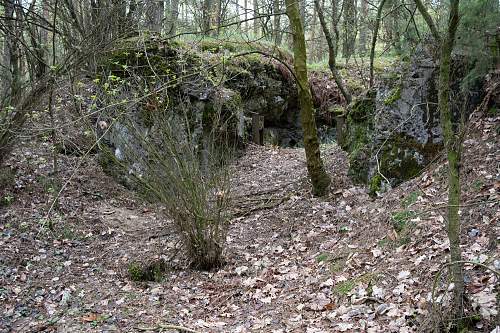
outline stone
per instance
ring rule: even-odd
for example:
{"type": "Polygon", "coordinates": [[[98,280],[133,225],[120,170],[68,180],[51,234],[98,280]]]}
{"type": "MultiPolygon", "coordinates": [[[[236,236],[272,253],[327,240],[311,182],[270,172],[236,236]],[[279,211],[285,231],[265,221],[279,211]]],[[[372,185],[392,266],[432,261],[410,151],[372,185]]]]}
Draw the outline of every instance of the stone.
{"type": "Polygon", "coordinates": [[[386,190],[418,175],[435,157],[444,148],[439,113],[437,106],[438,99],[437,84],[439,67],[431,51],[419,47],[408,63],[404,63],[392,73],[383,77],[376,88],[357,98],[351,105],[346,118],[346,131],[340,146],[349,153],[350,168],[348,173],[355,182],[367,184],[372,195],[379,194],[386,190]]]}

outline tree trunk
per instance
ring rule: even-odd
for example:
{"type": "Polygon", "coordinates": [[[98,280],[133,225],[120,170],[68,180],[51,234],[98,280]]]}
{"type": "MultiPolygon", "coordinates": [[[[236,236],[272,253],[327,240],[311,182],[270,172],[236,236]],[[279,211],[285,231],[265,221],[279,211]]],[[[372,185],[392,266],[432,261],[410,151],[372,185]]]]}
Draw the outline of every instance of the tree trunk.
{"type": "Polygon", "coordinates": [[[344,0],[344,31],[343,36],[344,36],[342,52],[343,57],[346,58],[346,64],[354,53],[355,49],[356,33],[356,0],[344,0]]]}
{"type": "Polygon", "coordinates": [[[203,34],[205,35],[209,35],[211,26],[211,8],[213,4],[213,0],[203,0],[202,13],[202,26],[203,34]]]}
{"type": "Polygon", "coordinates": [[[168,32],[168,35],[172,36],[176,34],[177,32],[177,27],[179,11],[179,0],[171,0],[170,7],[170,28],[168,32]]]}
{"type": "Polygon", "coordinates": [[[378,36],[378,33],[382,16],[383,8],[385,4],[386,0],[381,0],[378,7],[376,19],[373,33],[371,46],[370,57],[370,79],[369,84],[370,88],[373,87],[374,79],[374,67],[375,49],[378,36]]]}
{"type": "Polygon", "coordinates": [[[331,11],[332,19],[332,31],[334,35],[334,47],[335,53],[337,56],[338,52],[338,45],[340,37],[340,34],[338,28],[339,20],[340,18],[338,12],[338,0],[331,0],[332,12],[331,11]]]}
{"type": "Polygon", "coordinates": [[[307,30],[306,25],[306,0],[299,0],[300,17],[303,27],[304,33],[304,37],[305,35],[305,31],[307,30]]]}
{"type": "Polygon", "coordinates": [[[417,8],[423,17],[427,24],[435,40],[438,41],[440,40],[440,35],[438,30],[431,16],[428,12],[427,9],[421,0],[414,0],[417,7],[417,8]]]}
{"type": "Polygon", "coordinates": [[[368,26],[367,28],[368,12],[368,4],[366,0],[361,0],[361,12],[359,26],[359,52],[361,55],[365,55],[367,50],[367,32],[368,26]]]}
{"type": "Polygon", "coordinates": [[[397,54],[402,54],[401,43],[401,34],[399,30],[399,9],[398,11],[399,2],[396,0],[389,0],[390,11],[390,15],[386,20],[386,26],[388,37],[388,47],[393,47],[397,54]]]}
{"type": "Polygon", "coordinates": [[[255,38],[257,38],[259,36],[260,24],[260,19],[256,19],[254,18],[259,16],[259,7],[258,0],[253,0],[253,18],[254,16],[253,25],[253,33],[255,38]]]}
{"type": "Polygon", "coordinates": [[[335,81],[345,99],[347,104],[350,104],[353,98],[344,84],[342,78],[340,74],[336,68],[336,49],[332,37],[328,28],[326,20],[325,21],[323,10],[320,5],[319,0],[314,0],[315,7],[317,12],[320,23],[328,45],[329,61],[328,60],[330,70],[335,81]]]}
{"type": "Polygon", "coordinates": [[[282,41],[281,24],[281,19],[280,15],[275,15],[280,12],[281,8],[281,0],[273,0],[273,6],[274,22],[274,41],[276,45],[280,46],[282,41]]]}
{"type": "Polygon", "coordinates": [[[248,30],[248,0],[244,0],[244,32],[246,33],[248,30]]]}
{"type": "Polygon", "coordinates": [[[293,37],[294,67],[297,80],[297,86],[301,110],[300,115],[302,124],[308,173],[312,183],[314,196],[322,196],[327,193],[331,180],[329,176],[325,171],[321,157],[318,137],[314,114],[312,98],[307,75],[307,59],[304,32],[300,16],[298,3],[294,0],[285,0],[286,10],[289,19],[293,37]]]}
{"type": "Polygon", "coordinates": [[[460,135],[460,126],[456,122],[454,125],[453,117],[450,105],[450,89],[451,57],[454,45],[459,19],[458,12],[459,0],[451,0],[447,34],[443,38],[441,48],[438,90],[438,104],[440,112],[441,124],[443,131],[444,143],[446,148],[448,161],[448,213],[447,220],[448,237],[450,241],[450,259],[451,263],[456,263],[450,266],[450,273],[454,286],[454,306],[455,318],[458,322],[458,331],[462,331],[464,312],[463,306],[464,286],[462,264],[457,262],[461,260],[460,237],[460,219],[459,215],[460,195],[460,172],[462,141],[460,135]]]}
{"type": "Polygon", "coordinates": [[[311,33],[309,49],[311,50],[310,53],[310,59],[313,61],[317,61],[319,56],[320,44],[321,44],[316,35],[316,29],[318,18],[316,6],[313,6],[313,12],[311,24],[311,33]]]}
{"type": "Polygon", "coordinates": [[[15,9],[14,2],[10,0],[3,0],[3,5],[6,19],[5,22],[5,26],[7,31],[5,35],[6,47],[6,64],[9,68],[8,75],[8,94],[7,92],[8,99],[7,101],[8,105],[14,105],[18,102],[21,86],[21,74],[19,38],[21,38],[18,25],[19,23],[15,16],[15,9]]]}
{"type": "Polygon", "coordinates": [[[129,4],[129,8],[126,16],[127,24],[132,25],[130,26],[136,27],[137,22],[136,18],[137,4],[137,0],[130,0],[129,4]]]}
{"type": "Polygon", "coordinates": [[[164,16],[164,1],[154,0],[149,0],[146,5],[145,13],[146,15],[146,20],[147,28],[151,31],[155,32],[160,33],[162,29],[162,24],[164,16]]]}

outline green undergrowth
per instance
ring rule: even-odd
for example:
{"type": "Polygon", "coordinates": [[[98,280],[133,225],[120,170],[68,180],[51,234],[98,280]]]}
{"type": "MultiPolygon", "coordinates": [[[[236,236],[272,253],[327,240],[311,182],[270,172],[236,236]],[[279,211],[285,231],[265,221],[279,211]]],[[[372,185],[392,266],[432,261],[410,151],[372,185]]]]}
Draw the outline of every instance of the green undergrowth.
{"type": "Polygon", "coordinates": [[[371,293],[371,286],[378,278],[377,273],[367,273],[357,277],[346,280],[341,282],[337,284],[333,287],[333,292],[340,296],[347,296],[360,284],[367,284],[368,286],[367,292],[371,293]]]}
{"type": "Polygon", "coordinates": [[[336,256],[331,253],[325,252],[320,254],[316,257],[316,261],[319,263],[324,263],[328,268],[331,273],[335,273],[340,272],[344,269],[346,260],[348,256],[348,254],[337,256],[336,256]]]}
{"type": "MultiPolygon", "coordinates": [[[[408,244],[411,240],[413,232],[416,226],[415,219],[417,219],[421,214],[415,210],[410,208],[418,201],[419,196],[422,194],[420,191],[413,191],[401,200],[401,205],[402,209],[391,213],[390,223],[397,235],[397,239],[395,239],[392,245],[399,246],[408,244]]],[[[382,244],[378,244],[382,246],[390,244],[387,240],[382,244]]]]}
{"type": "Polygon", "coordinates": [[[133,281],[138,282],[145,282],[149,281],[158,282],[162,282],[165,272],[167,272],[169,268],[167,264],[164,260],[160,259],[146,264],[139,262],[133,262],[129,263],[127,269],[129,278],[133,281]]]}

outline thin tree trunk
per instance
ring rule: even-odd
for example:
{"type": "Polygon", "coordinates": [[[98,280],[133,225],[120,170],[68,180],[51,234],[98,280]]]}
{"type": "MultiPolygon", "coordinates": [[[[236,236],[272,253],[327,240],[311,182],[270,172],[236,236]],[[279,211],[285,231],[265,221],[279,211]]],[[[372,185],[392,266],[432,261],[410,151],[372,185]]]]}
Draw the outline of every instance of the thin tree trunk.
{"type": "Polygon", "coordinates": [[[317,41],[316,31],[318,30],[316,29],[318,18],[316,6],[314,6],[313,9],[313,14],[311,24],[311,30],[310,47],[309,49],[311,50],[310,55],[310,59],[312,59],[312,61],[317,61],[318,56],[320,47],[320,42],[317,41]]]}
{"type": "Polygon", "coordinates": [[[274,22],[274,41],[276,45],[280,46],[282,41],[281,24],[281,16],[276,14],[280,13],[281,7],[281,0],[273,0],[273,6],[274,22]]]}
{"type": "Polygon", "coordinates": [[[177,28],[179,12],[179,0],[171,0],[170,5],[170,28],[168,32],[169,35],[175,35],[177,32],[177,28]]]}
{"type": "Polygon", "coordinates": [[[454,286],[454,307],[455,317],[458,322],[458,332],[463,326],[464,309],[463,306],[464,286],[462,264],[457,262],[461,260],[460,237],[460,219],[459,215],[460,197],[460,172],[462,141],[460,135],[460,126],[453,122],[453,117],[450,105],[450,95],[451,57],[455,41],[455,38],[459,20],[458,12],[459,0],[451,0],[447,34],[443,39],[441,49],[438,90],[438,102],[445,146],[447,151],[448,165],[448,237],[450,241],[450,259],[452,263],[457,263],[450,266],[450,273],[454,286]]]}
{"type": "Polygon", "coordinates": [[[236,14],[236,18],[237,28],[241,33],[242,26],[240,9],[240,5],[238,1],[235,1],[234,4],[234,9],[236,14]]]}
{"type": "Polygon", "coordinates": [[[259,16],[259,9],[258,0],[253,0],[253,18],[254,16],[253,25],[253,33],[255,38],[259,36],[260,24],[260,19],[256,19],[254,18],[259,16]]]}
{"type": "Polygon", "coordinates": [[[3,0],[3,5],[6,19],[5,24],[7,32],[5,36],[7,49],[6,50],[8,60],[5,64],[9,66],[8,80],[9,78],[8,104],[14,105],[18,102],[21,86],[21,77],[20,54],[20,49],[18,39],[20,36],[18,21],[15,17],[15,8],[13,0],[3,0]]]}
{"type": "Polygon", "coordinates": [[[336,49],[332,37],[328,28],[327,23],[324,17],[323,11],[320,5],[319,0],[314,0],[315,7],[317,12],[320,23],[328,45],[329,61],[328,60],[330,70],[335,81],[345,99],[348,105],[352,102],[352,97],[348,90],[344,84],[342,78],[340,74],[336,68],[336,49]]]}
{"type": "Polygon", "coordinates": [[[293,36],[294,68],[296,73],[298,94],[301,110],[300,114],[302,125],[308,173],[312,183],[314,196],[322,196],[327,193],[331,180],[329,176],[325,171],[321,157],[316,125],[314,115],[312,98],[307,75],[307,59],[304,32],[300,16],[298,3],[294,0],[285,0],[286,10],[290,23],[293,36]]]}
{"type": "Polygon", "coordinates": [[[399,13],[398,9],[399,3],[397,0],[390,0],[389,4],[390,6],[390,14],[386,21],[386,27],[388,35],[388,47],[393,46],[397,54],[402,54],[401,45],[401,35],[399,29],[399,13]]]}
{"type": "Polygon", "coordinates": [[[137,0],[130,0],[129,5],[129,9],[127,13],[126,18],[127,24],[131,25],[132,27],[136,27],[137,21],[135,18],[136,18],[137,4],[137,0]]]}
{"type": "MultiPolygon", "coordinates": [[[[57,175],[58,171],[58,167],[57,150],[55,149],[56,143],[56,129],[54,107],[53,103],[55,79],[53,76],[54,73],[51,73],[50,86],[50,91],[49,96],[48,107],[51,124],[52,129],[51,130],[52,147],[53,167],[53,176],[57,175]]],[[[53,16],[53,25],[54,31],[52,34],[52,56],[51,67],[55,69],[56,61],[56,35],[55,31],[56,27],[58,11],[58,0],[55,0],[53,16]]]]}
{"type": "Polygon", "coordinates": [[[210,0],[203,0],[202,17],[202,26],[203,34],[207,36],[210,32],[211,24],[211,7],[214,1],[210,0]]]}
{"type": "Polygon", "coordinates": [[[343,34],[344,36],[342,52],[343,57],[346,58],[346,64],[354,53],[355,49],[356,33],[356,0],[344,0],[344,30],[343,34]]]}
{"type": "Polygon", "coordinates": [[[438,30],[433,20],[422,1],[423,0],[414,0],[417,7],[417,8],[423,17],[427,24],[435,40],[438,41],[440,40],[440,35],[438,30]]]}
{"type": "Polygon", "coordinates": [[[244,0],[244,28],[245,34],[248,30],[248,0],[244,0]]]}
{"type": "Polygon", "coordinates": [[[338,12],[338,0],[331,0],[332,12],[331,11],[332,19],[332,31],[334,35],[334,39],[335,43],[334,44],[335,53],[337,56],[338,52],[338,42],[339,44],[340,34],[338,28],[339,20],[340,18],[338,12]]]}
{"type": "Polygon", "coordinates": [[[215,14],[216,28],[215,33],[217,36],[219,35],[222,22],[222,18],[224,15],[222,5],[222,0],[216,0],[217,2],[216,10],[215,14]]]}
{"type": "Polygon", "coordinates": [[[361,11],[359,27],[359,51],[361,55],[365,55],[367,50],[367,27],[366,25],[368,17],[368,4],[366,0],[361,0],[361,11]]]}
{"type": "Polygon", "coordinates": [[[381,0],[378,7],[376,19],[373,33],[371,46],[370,57],[370,79],[369,84],[370,88],[373,87],[374,79],[374,67],[375,49],[378,36],[378,33],[382,16],[383,8],[385,4],[386,0],[381,0]]]}

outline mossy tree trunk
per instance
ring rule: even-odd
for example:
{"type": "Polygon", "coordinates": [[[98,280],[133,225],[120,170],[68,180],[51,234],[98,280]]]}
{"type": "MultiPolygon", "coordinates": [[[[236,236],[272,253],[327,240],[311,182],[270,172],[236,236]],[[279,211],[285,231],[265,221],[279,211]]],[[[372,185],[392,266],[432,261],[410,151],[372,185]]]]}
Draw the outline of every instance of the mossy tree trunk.
{"type": "Polygon", "coordinates": [[[447,214],[448,222],[448,235],[450,242],[450,259],[452,263],[456,262],[456,264],[450,266],[450,272],[454,285],[455,315],[458,321],[459,328],[463,317],[463,306],[464,284],[463,279],[462,264],[457,262],[461,260],[460,237],[460,220],[459,216],[460,194],[460,170],[462,141],[460,135],[460,128],[459,124],[454,124],[452,112],[450,106],[450,89],[451,57],[454,45],[459,19],[458,12],[459,0],[451,0],[447,34],[442,38],[438,91],[438,103],[440,111],[441,123],[448,160],[448,210],[447,214]]]}
{"type": "Polygon", "coordinates": [[[211,16],[212,12],[213,0],[203,0],[202,9],[202,29],[203,35],[207,36],[210,34],[211,22],[211,16]]]}
{"type": "Polygon", "coordinates": [[[294,67],[296,75],[298,92],[301,111],[300,115],[301,117],[308,171],[313,187],[313,193],[316,197],[326,195],[331,181],[329,176],[326,172],[321,157],[319,143],[314,115],[313,104],[307,76],[306,57],[306,50],[303,26],[301,20],[298,3],[293,0],[285,0],[287,15],[289,19],[293,37],[294,67]]]}

